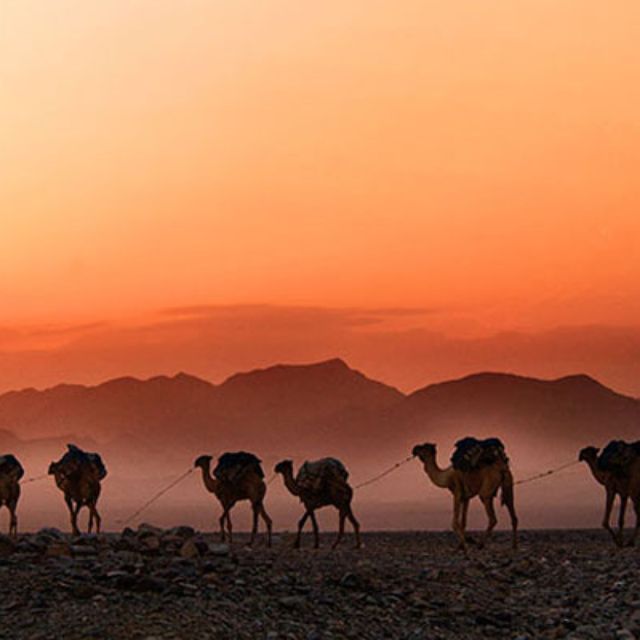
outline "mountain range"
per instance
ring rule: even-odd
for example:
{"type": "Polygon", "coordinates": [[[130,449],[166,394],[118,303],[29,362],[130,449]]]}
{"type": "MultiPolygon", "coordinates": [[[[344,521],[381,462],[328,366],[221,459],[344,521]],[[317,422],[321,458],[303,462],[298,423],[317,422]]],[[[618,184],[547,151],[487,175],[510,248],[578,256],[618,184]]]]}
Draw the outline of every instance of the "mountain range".
{"type": "Polygon", "coordinates": [[[46,390],[26,389],[0,395],[0,448],[4,451],[55,451],[71,440],[118,457],[122,463],[142,465],[147,458],[172,459],[206,451],[242,448],[257,451],[267,458],[321,455],[343,455],[381,463],[407,452],[415,442],[429,440],[450,446],[457,438],[468,434],[501,436],[510,447],[531,455],[547,455],[550,449],[564,455],[573,455],[584,444],[600,445],[612,437],[640,438],[640,401],[613,391],[586,375],[575,375],[553,380],[543,380],[502,373],[482,373],[428,386],[407,395],[388,385],[370,379],[338,359],[307,365],[280,365],[231,376],[219,386],[185,373],[142,380],[123,377],[92,386],[62,384],[46,390]]]}

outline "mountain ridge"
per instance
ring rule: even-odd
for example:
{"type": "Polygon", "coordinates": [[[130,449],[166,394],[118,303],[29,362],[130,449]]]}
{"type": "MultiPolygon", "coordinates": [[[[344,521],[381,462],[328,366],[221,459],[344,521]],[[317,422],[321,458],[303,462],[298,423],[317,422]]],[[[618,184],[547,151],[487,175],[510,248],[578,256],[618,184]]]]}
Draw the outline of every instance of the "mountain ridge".
{"type": "Polygon", "coordinates": [[[216,384],[184,372],[141,379],[125,375],[93,385],[61,384],[40,391],[32,388],[0,394],[0,428],[23,439],[56,438],[62,433],[74,433],[104,445],[117,442],[121,448],[128,440],[140,450],[159,451],[173,448],[187,450],[205,447],[267,448],[271,451],[317,451],[324,454],[340,449],[363,456],[380,454],[388,449],[403,449],[417,439],[442,439],[454,434],[495,434],[529,443],[536,450],[552,439],[566,446],[585,438],[600,442],[609,434],[619,437],[637,436],[640,425],[640,401],[613,390],[583,373],[547,380],[511,373],[486,371],[427,385],[407,395],[350,367],[343,359],[334,358],[309,364],[281,364],[237,373],[216,384]]]}

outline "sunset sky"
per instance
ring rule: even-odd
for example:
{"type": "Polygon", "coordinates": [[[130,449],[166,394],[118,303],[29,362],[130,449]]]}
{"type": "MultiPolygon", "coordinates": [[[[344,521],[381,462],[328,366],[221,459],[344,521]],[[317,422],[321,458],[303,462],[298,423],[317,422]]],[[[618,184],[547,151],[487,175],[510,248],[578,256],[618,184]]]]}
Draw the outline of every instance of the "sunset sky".
{"type": "Polygon", "coordinates": [[[5,0],[0,5],[0,390],[64,381],[93,382],[121,374],[149,375],[185,369],[217,381],[236,370],[281,361],[307,361],[335,356],[406,390],[447,377],[490,368],[548,377],[583,370],[624,392],[640,395],[640,8],[638,1],[552,0],[430,2],[425,0],[304,2],[279,0],[106,2],[5,0]]]}

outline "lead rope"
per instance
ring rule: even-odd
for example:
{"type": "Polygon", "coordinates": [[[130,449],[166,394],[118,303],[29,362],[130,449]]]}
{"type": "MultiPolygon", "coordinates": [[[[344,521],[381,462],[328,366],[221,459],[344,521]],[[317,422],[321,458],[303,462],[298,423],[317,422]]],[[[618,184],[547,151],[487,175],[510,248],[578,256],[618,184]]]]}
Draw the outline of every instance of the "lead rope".
{"type": "Polygon", "coordinates": [[[514,486],[517,485],[524,484],[540,479],[544,478],[551,475],[559,472],[565,469],[580,463],[579,459],[565,464],[553,469],[548,470],[525,479],[519,480],[514,482],[514,486]]]}
{"type": "Polygon", "coordinates": [[[49,474],[42,474],[42,475],[25,479],[20,482],[20,484],[27,484],[41,480],[47,478],[49,474]]]}
{"type": "Polygon", "coordinates": [[[195,469],[191,468],[174,480],[168,485],[159,491],[136,511],[127,518],[116,520],[117,523],[122,524],[127,524],[145,510],[166,493],[189,476],[195,469]]]}
{"type": "Polygon", "coordinates": [[[390,467],[379,474],[369,479],[354,486],[354,489],[358,489],[373,483],[379,480],[388,475],[396,470],[400,467],[412,460],[415,457],[412,455],[396,463],[390,467]]]}

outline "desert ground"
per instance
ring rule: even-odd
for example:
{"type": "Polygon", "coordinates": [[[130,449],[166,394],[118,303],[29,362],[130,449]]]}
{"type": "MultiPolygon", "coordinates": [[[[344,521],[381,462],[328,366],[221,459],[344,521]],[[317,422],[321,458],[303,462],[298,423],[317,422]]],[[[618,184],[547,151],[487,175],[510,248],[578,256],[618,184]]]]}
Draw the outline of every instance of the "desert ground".
{"type": "Polygon", "coordinates": [[[310,537],[304,537],[302,550],[292,550],[292,534],[275,534],[273,547],[267,550],[262,537],[252,550],[245,547],[246,535],[237,535],[231,548],[211,534],[200,534],[185,526],[166,531],[144,525],[118,534],[73,538],[52,528],[19,537],[17,544],[4,537],[0,538],[0,638],[39,640],[88,638],[101,639],[263,638],[267,639],[380,638],[435,639],[466,638],[519,638],[628,639],[640,637],[639,549],[616,549],[601,531],[524,531],[519,551],[512,553],[507,534],[499,533],[488,548],[472,547],[467,558],[456,550],[451,533],[418,532],[364,533],[364,549],[353,550],[351,537],[336,551],[330,551],[332,534],[322,535],[321,550],[312,550],[310,537]]]}

